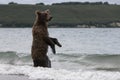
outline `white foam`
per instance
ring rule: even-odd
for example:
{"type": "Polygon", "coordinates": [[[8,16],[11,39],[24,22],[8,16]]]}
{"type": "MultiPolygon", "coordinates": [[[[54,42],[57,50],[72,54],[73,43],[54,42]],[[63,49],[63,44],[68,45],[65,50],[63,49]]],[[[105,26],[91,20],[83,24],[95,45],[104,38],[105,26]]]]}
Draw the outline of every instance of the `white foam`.
{"type": "Polygon", "coordinates": [[[4,64],[0,64],[0,74],[18,74],[16,75],[22,74],[29,77],[31,79],[41,79],[56,80],[119,80],[120,78],[120,72],[110,72],[108,71],[109,72],[103,71],[96,71],[86,70],[70,71],[64,69],[60,69],[46,68],[40,68],[42,67],[35,68],[31,66],[16,66],[4,64]]]}

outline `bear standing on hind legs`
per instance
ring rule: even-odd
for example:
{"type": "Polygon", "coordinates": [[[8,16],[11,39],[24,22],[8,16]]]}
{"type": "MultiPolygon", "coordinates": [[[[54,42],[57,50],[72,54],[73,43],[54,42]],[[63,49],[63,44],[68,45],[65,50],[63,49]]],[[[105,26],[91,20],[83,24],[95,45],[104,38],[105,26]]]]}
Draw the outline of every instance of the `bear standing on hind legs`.
{"type": "Polygon", "coordinates": [[[52,49],[52,52],[55,54],[56,53],[55,48],[55,44],[60,47],[61,47],[61,45],[56,38],[53,38],[49,37],[48,30],[48,20],[49,22],[52,18],[50,14],[49,10],[45,10],[47,11],[41,11],[43,12],[37,11],[36,12],[36,19],[33,26],[32,31],[33,39],[31,52],[32,60],[33,58],[34,67],[39,67],[37,66],[44,67],[51,67],[51,62],[48,57],[47,55],[48,47],[49,45],[52,49]]]}

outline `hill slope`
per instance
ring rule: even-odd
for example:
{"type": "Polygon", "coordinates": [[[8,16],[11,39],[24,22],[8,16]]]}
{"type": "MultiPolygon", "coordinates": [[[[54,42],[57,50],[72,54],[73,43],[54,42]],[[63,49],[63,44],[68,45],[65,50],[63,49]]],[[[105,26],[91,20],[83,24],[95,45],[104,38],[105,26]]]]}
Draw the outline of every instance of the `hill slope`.
{"type": "Polygon", "coordinates": [[[1,27],[27,27],[32,27],[33,23],[35,19],[35,13],[34,15],[35,10],[41,10],[50,9],[53,16],[53,20],[50,23],[50,25],[68,26],[73,26],[86,24],[87,25],[101,26],[101,28],[104,24],[104,27],[108,26],[115,27],[110,25],[110,24],[114,22],[120,22],[120,5],[50,5],[52,6],[46,5],[47,6],[41,5],[20,5],[16,4],[18,5],[0,5],[0,21],[1,27]]]}

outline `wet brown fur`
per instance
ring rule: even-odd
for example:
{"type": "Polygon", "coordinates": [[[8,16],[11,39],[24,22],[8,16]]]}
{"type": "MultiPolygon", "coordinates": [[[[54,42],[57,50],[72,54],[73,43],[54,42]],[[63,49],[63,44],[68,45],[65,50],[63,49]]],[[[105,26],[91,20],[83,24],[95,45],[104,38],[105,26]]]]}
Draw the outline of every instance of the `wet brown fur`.
{"type": "Polygon", "coordinates": [[[40,66],[43,67],[51,67],[51,62],[48,57],[47,55],[48,47],[49,44],[52,49],[53,53],[56,53],[55,48],[55,44],[56,44],[61,47],[61,45],[57,40],[56,38],[50,38],[48,32],[47,26],[48,26],[47,24],[50,19],[51,21],[51,17],[48,11],[40,12],[41,11],[36,11],[36,19],[33,26],[32,31],[33,39],[31,52],[32,60],[33,58],[34,67],[40,66]]]}

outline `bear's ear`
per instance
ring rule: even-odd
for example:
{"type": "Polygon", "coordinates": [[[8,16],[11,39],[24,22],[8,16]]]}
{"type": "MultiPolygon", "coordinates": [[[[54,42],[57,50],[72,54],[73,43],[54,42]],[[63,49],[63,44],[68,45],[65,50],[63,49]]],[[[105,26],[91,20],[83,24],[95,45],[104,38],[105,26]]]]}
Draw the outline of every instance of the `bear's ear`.
{"type": "Polygon", "coordinates": [[[42,13],[38,10],[36,10],[35,13],[36,15],[40,15],[42,13]]]}
{"type": "Polygon", "coordinates": [[[48,9],[44,11],[44,12],[49,14],[50,12],[50,10],[48,9]]]}

